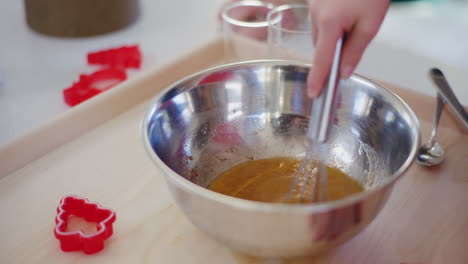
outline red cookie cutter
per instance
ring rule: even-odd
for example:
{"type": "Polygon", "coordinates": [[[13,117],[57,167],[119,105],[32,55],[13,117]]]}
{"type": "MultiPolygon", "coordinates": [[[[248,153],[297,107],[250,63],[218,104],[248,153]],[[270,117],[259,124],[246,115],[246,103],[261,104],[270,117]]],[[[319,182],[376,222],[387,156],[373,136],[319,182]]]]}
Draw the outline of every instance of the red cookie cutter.
{"type": "Polygon", "coordinates": [[[85,254],[93,254],[101,251],[104,247],[104,241],[113,234],[113,227],[112,225],[116,219],[116,215],[114,211],[102,207],[97,203],[91,202],[87,199],[78,197],[73,195],[63,197],[57,209],[57,215],[55,219],[56,225],[55,230],[54,228],[55,237],[60,240],[61,249],[66,252],[82,250],[85,254]],[[89,222],[97,223],[97,232],[92,234],[85,234],[81,231],[67,231],[68,218],[72,215],[82,218],[89,222]]]}
{"type": "Polygon", "coordinates": [[[70,106],[74,106],[106,90],[127,79],[127,75],[125,71],[121,69],[107,68],[109,69],[99,70],[89,75],[84,74],[80,75],[79,81],[74,83],[71,87],[66,88],[63,92],[64,96],[64,101],[70,106]],[[117,80],[113,83],[104,88],[100,89],[92,85],[100,81],[104,81],[106,80],[117,80]]]}
{"type": "Polygon", "coordinates": [[[117,48],[88,53],[87,58],[88,64],[106,65],[112,67],[131,68],[135,68],[139,69],[141,65],[142,58],[140,50],[138,45],[134,45],[132,46],[124,46],[117,48]]]}

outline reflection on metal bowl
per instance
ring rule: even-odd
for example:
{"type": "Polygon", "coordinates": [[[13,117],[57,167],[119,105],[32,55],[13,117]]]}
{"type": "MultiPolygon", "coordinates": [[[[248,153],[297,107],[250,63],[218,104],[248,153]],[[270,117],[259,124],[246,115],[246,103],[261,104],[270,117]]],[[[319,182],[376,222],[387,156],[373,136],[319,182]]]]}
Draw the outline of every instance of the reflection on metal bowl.
{"type": "Polygon", "coordinates": [[[420,143],[420,130],[418,121],[411,109],[398,97],[384,88],[362,77],[354,75],[348,80],[341,82],[336,119],[329,142],[330,157],[327,163],[342,170],[365,186],[365,191],[340,200],[315,204],[278,204],[249,201],[227,196],[213,192],[205,188],[219,174],[235,165],[249,160],[276,157],[302,157],[306,150],[306,133],[311,104],[305,93],[307,75],[310,65],[287,61],[262,60],[225,65],[194,74],[170,86],[151,102],[143,121],[143,136],[149,155],[163,172],[176,202],[193,224],[212,238],[233,249],[251,255],[269,257],[291,257],[311,255],[335,246],[351,238],[369,224],[382,208],[395,182],[412,163],[420,143]]]}

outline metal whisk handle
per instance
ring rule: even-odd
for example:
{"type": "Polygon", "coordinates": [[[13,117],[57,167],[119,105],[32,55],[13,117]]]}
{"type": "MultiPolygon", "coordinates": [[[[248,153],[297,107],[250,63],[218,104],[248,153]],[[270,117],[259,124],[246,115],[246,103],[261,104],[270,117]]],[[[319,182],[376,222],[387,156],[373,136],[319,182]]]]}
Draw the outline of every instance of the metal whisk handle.
{"type": "Polygon", "coordinates": [[[308,137],[315,142],[323,143],[327,141],[330,126],[333,121],[334,113],[334,102],[339,80],[339,69],[342,45],[343,45],[343,36],[337,42],[333,60],[326,86],[317,98],[313,101],[308,131],[308,137]]]}

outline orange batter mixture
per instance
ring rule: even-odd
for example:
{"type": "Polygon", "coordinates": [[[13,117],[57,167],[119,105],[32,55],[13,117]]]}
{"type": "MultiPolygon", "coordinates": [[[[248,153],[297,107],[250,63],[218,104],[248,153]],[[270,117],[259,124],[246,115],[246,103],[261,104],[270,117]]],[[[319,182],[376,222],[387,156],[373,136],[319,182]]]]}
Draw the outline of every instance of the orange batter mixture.
{"type": "MultiPolygon", "coordinates": [[[[278,203],[285,202],[285,198],[290,188],[296,171],[301,161],[296,159],[282,157],[249,161],[231,168],[224,172],[209,184],[208,189],[223,194],[239,198],[256,201],[278,203]]],[[[355,193],[363,191],[363,187],[359,183],[336,168],[327,167],[328,185],[328,200],[338,200],[355,193]]],[[[293,203],[293,201],[288,202],[293,203]]]]}

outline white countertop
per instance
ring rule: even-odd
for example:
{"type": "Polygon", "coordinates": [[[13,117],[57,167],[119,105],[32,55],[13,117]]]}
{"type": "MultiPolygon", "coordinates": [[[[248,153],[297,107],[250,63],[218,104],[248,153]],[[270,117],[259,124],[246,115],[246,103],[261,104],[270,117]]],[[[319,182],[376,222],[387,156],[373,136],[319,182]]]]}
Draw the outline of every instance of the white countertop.
{"type": "MultiPolygon", "coordinates": [[[[182,0],[174,1],[141,0],[141,14],[138,21],[124,30],[92,38],[68,39],[43,36],[29,29],[26,25],[23,8],[23,1],[7,0],[0,3],[0,145],[58,116],[70,108],[63,103],[62,90],[77,80],[80,73],[90,73],[97,69],[86,65],[86,54],[92,51],[129,44],[139,44],[144,56],[144,61],[141,71],[131,71],[130,78],[171,61],[210,40],[216,37],[218,28],[216,14],[223,0],[197,1],[182,0]]],[[[434,89],[427,77],[429,67],[438,66],[444,71],[463,104],[468,105],[468,90],[465,83],[468,73],[468,5],[465,0],[446,4],[419,2],[392,5],[379,34],[366,53],[357,71],[361,74],[393,83],[428,94],[435,95],[434,89]]]]}

